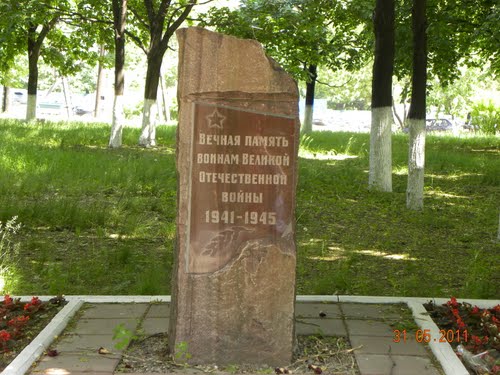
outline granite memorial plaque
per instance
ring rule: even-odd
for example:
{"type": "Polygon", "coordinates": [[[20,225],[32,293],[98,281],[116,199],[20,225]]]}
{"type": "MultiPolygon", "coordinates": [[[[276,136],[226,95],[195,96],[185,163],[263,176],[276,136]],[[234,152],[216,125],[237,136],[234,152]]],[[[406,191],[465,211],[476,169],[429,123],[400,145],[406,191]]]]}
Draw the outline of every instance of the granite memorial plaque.
{"type": "Polygon", "coordinates": [[[299,128],[298,113],[298,95],[296,83],[273,61],[266,56],[257,42],[222,35],[198,28],[178,30],[179,49],[179,79],[178,86],[179,118],[177,156],[177,167],[179,174],[177,231],[177,245],[173,275],[170,326],[170,347],[175,352],[181,342],[186,344],[192,363],[242,364],[246,363],[276,365],[286,364],[291,360],[294,342],[295,267],[296,263],[294,212],[299,128]]]}
{"type": "Polygon", "coordinates": [[[293,191],[290,187],[294,182],[295,149],[294,118],[253,112],[236,108],[200,103],[193,103],[193,141],[191,161],[192,167],[190,193],[191,201],[189,237],[186,266],[188,273],[206,273],[218,271],[238,257],[242,246],[252,239],[267,239],[292,242],[284,245],[285,249],[293,247],[292,228],[293,210],[293,191]]]}

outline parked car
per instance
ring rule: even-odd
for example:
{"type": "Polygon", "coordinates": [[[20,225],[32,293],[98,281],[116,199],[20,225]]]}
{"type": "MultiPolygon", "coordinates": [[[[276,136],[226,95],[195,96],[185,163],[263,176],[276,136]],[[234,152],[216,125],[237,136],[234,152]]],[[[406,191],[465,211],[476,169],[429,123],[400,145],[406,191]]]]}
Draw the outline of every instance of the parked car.
{"type": "Polygon", "coordinates": [[[442,118],[443,119],[426,119],[426,131],[452,131],[454,126],[453,127],[453,123],[450,120],[442,118]]]}
{"type": "MultiPolygon", "coordinates": [[[[438,131],[452,131],[454,127],[454,126],[451,120],[443,118],[437,119],[432,119],[426,119],[426,130],[427,132],[438,131]]],[[[403,129],[404,134],[405,133],[409,133],[409,129],[407,127],[403,129]]]]}
{"type": "Polygon", "coordinates": [[[13,96],[13,103],[26,104],[27,102],[27,97],[26,92],[20,91],[14,91],[13,96]]]}

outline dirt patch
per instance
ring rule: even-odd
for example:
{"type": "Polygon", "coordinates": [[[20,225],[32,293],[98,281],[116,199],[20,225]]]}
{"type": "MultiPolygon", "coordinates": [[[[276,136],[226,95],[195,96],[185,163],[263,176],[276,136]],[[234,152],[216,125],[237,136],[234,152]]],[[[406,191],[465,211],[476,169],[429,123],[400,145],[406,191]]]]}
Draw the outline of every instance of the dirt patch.
{"type": "MultiPolygon", "coordinates": [[[[355,375],[359,373],[354,356],[354,351],[346,339],[342,337],[298,336],[297,352],[294,357],[294,363],[286,367],[278,368],[232,365],[221,367],[215,365],[193,366],[186,365],[183,358],[172,358],[168,351],[168,338],[166,332],[153,335],[143,337],[133,340],[124,354],[120,363],[117,368],[117,372],[127,373],[136,372],[177,373],[248,374],[252,373],[267,374],[273,373],[282,374],[290,373],[295,374],[334,374],[355,375]]],[[[184,355],[189,355],[188,349],[184,355]]]]}

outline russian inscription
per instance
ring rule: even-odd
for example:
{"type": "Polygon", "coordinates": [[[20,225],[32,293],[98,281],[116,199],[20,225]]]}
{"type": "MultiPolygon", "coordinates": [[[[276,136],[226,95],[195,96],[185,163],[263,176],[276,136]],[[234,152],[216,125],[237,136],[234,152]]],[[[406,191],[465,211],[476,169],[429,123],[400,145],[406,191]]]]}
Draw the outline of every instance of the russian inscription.
{"type": "Polygon", "coordinates": [[[237,258],[247,243],[254,240],[268,240],[273,242],[290,241],[293,213],[294,168],[295,136],[295,118],[265,113],[259,113],[235,108],[196,102],[193,106],[192,146],[191,157],[192,168],[191,175],[191,207],[188,232],[186,272],[196,274],[217,272],[237,258]]]}

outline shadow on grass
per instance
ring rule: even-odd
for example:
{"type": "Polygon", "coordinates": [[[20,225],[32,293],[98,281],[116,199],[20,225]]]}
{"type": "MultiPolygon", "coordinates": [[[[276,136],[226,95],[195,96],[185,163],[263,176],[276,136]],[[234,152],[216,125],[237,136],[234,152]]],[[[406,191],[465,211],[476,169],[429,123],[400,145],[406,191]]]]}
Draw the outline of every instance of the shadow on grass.
{"type": "MultiPolygon", "coordinates": [[[[500,296],[499,244],[494,242],[498,225],[498,205],[500,201],[499,140],[491,138],[479,139],[428,138],[426,167],[425,208],[423,212],[408,211],[405,206],[407,136],[395,135],[393,141],[393,193],[374,193],[367,190],[369,135],[353,133],[314,133],[304,140],[299,161],[299,182],[297,188],[297,292],[303,294],[350,294],[495,298],[500,296]]],[[[169,294],[176,215],[175,127],[158,128],[160,148],[144,150],[135,146],[139,129],[125,129],[124,148],[119,150],[106,149],[110,126],[94,125],[43,124],[31,128],[19,123],[5,125],[0,120],[0,220],[4,221],[17,214],[24,227],[19,236],[21,255],[15,278],[10,281],[9,291],[18,294],[169,294]]]]}

